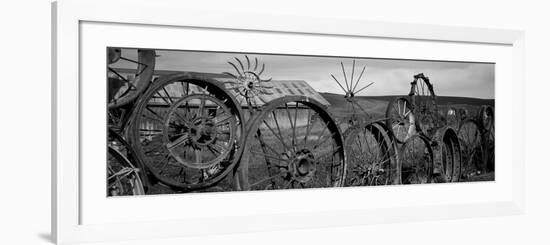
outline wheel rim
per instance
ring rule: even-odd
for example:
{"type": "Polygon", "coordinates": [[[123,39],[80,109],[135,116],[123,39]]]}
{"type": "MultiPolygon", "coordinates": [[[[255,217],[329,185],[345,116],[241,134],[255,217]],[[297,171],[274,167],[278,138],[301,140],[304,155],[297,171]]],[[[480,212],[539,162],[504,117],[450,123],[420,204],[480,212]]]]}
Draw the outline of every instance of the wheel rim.
{"type": "Polygon", "coordinates": [[[208,187],[218,182],[227,175],[236,163],[242,151],[244,126],[242,124],[242,114],[233,97],[223,90],[223,86],[213,80],[205,79],[193,73],[180,73],[160,78],[140,99],[134,112],[130,138],[139,156],[157,179],[168,186],[184,191],[191,191],[208,187]],[[187,137],[182,136],[187,133],[187,137]]]}
{"type": "Polygon", "coordinates": [[[150,82],[152,78],[155,65],[155,57],[156,55],[154,50],[134,49],[108,48],[107,51],[107,59],[108,95],[108,109],[118,108],[127,104],[135,100],[143,92],[150,82]],[[131,73],[133,77],[125,76],[122,74],[127,70],[131,73]]]}
{"type": "Polygon", "coordinates": [[[412,110],[411,104],[407,100],[403,98],[398,99],[394,100],[389,104],[386,112],[387,122],[387,126],[392,133],[394,137],[397,142],[402,143],[411,137],[416,134],[415,123],[416,125],[416,119],[414,114],[412,110]]]}
{"type": "Polygon", "coordinates": [[[346,153],[348,157],[346,163],[346,177],[345,186],[357,186],[380,185],[386,185],[394,183],[397,173],[396,161],[394,152],[393,145],[385,131],[378,123],[357,126],[347,129],[345,135],[345,144],[346,153]]]}
{"type": "Polygon", "coordinates": [[[247,139],[247,149],[239,168],[241,174],[240,187],[244,190],[255,190],[301,188],[330,187],[342,186],[345,174],[343,140],[336,124],[318,102],[302,96],[288,96],[270,102],[255,120],[247,139]]]}
{"type": "Polygon", "coordinates": [[[431,178],[430,174],[433,163],[433,152],[427,139],[419,135],[415,135],[410,138],[402,145],[400,157],[401,167],[401,184],[422,184],[431,182],[431,178]]]}
{"type": "Polygon", "coordinates": [[[145,193],[143,185],[138,173],[140,170],[132,165],[130,161],[118,150],[116,145],[109,145],[108,148],[107,171],[107,196],[117,196],[140,195],[144,195],[145,193]]]}
{"type": "Polygon", "coordinates": [[[472,120],[468,120],[461,125],[458,134],[461,144],[462,157],[461,178],[465,180],[475,175],[479,174],[482,169],[483,157],[482,137],[481,132],[478,125],[472,120]]]}
{"type": "Polygon", "coordinates": [[[439,130],[436,134],[436,138],[439,142],[437,143],[441,146],[440,150],[441,158],[441,163],[445,177],[444,182],[454,182],[459,181],[460,177],[461,163],[461,157],[459,141],[458,137],[456,133],[452,128],[448,127],[444,127],[439,130]]]}
{"type": "Polygon", "coordinates": [[[492,127],[483,134],[485,152],[484,171],[494,171],[495,169],[495,136],[494,125],[493,123],[492,127]]]}

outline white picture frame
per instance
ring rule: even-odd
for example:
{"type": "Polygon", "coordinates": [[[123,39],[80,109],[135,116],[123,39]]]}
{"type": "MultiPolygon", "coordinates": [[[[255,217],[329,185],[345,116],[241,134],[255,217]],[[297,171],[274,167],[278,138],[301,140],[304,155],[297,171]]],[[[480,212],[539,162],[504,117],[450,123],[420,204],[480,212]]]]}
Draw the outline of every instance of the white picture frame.
{"type": "MultiPolygon", "coordinates": [[[[66,243],[160,238],[207,234],[219,234],[240,232],[366,224],[520,214],[524,212],[524,116],[524,35],[522,31],[424,25],[287,16],[267,16],[250,13],[239,14],[215,11],[185,11],[185,15],[180,14],[186,8],[183,2],[170,7],[158,5],[151,1],[140,0],[127,4],[119,2],[80,0],[63,0],[52,3],[52,60],[52,209],[52,237],[57,244],[66,243]],[[165,32],[187,29],[209,32],[230,32],[263,33],[267,35],[288,34],[298,36],[330,37],[357,39],[366,38],[384,41],[436,42],[443,46],[463,44],[494,47],[506,54],[494,59],[506,63],[506,69],[501,69],[496,77],[496,121],[508,129],[507,140],[496,153],[497,166],[501,165],[503,174],[498,174],[494,183],[467,185],[414,186],[372,190],[367,188],[313,190],[307,192],[231,193],[219,195],[202,195],[136,198],[122,200],[115,205],[126,205],[139,202],[137,206],[158,205],[165,203],[167,212],[159,215],[160,219],[117,217],[108,220],[100,215],[91,222],[83,222],[83,217],[97,216],[91,211],[96,205],[101,213],[101,200],[90,201],[82,187],[83,179],[93,178],[92,173],[84,172],[81,166],[83,145],[81,136],[84,129],[82,99],[82,95],[89,92],[82,90],[84,78],[81,69],[87,69],[82,54],[87,31],[82,28],[89,23],[105,23],[123,28],[161,28],[165,32]],[[302,200],[303,196],[323,199],[356,198],[360,200],[366,196],[376,196],[385,197],[374,206],[364,207],[304,210],[283,205],[278,209],[269,208],[247,212],[250,208],[237,209],[229,215],[213,212],[208,215],[196,215],[186,219],[186,213],[179,212],[170,218],[170,210],[184,202],[193,203],[198,207],[208,202],[223,202],[237,207],[249,200],[302,200]],[[446,202],[414,201],[430,194],[447,193],[454,190],[458,193],[472,193],[472,199],[459,202],[450,198],[446,202]],[[514,103],[499,102],[514,90],[514,103]],[[410,192],[412,187],[416,196],[400,199],[395,197],[410,192]],[[484,199],[491,190],[500,192],[484,199]],[[508,81],[514,81],[515,87],[511,88],[508,81]],[[402,204],[402,200],[412,201],[402,204]]],[[[499,137],[504,129],[497,126],[497,144],[505,139],[499,137]]],[[[157,47],[175,47],[181,44],[159,43],[157,47]]],[[[473,56],[462,59],[477,59],[473,56]]]]}

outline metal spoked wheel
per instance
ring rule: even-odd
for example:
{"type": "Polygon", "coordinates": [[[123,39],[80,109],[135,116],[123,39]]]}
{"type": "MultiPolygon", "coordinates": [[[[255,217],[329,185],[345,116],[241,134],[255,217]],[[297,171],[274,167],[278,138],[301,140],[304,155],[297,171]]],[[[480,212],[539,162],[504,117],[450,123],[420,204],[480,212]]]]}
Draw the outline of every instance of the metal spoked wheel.
{"type": "Polygon", "coordinates": [[[135,100],[138,96],[142,94],[149,84],[153,75],[156,54],[154,50],[144,49],[126,49],[109,47],[107,50],[107,57],[108,97],[108,108],[112,109],[121,107],[135,100]],[[132,74],[125,76],[128,73],[132,74]]]}
{"type": "Polygon", "coordinates": [[[460,180],[461,157],[460,146],[458,137],[455,130],[452,128],[447,126],[437,130],[433,138],[437,142],[437,146],[434,151],[434,155],[435,163],[434,170],[435,174],[445,178],[434,178],[433,181],[436,182],[456,182],[460,180]]]}
{"type": "Polygon", "coordinates": [[[425,75],[421,73],[414,76],[414,79],[411,83],[411,89],[409,93],[410,100],[415,113],[416,121],[416,125],[417,131],[426,136],[430,136],[434,129],[438,128],[437,124],[439,120],[438,110],[436,100],[436,96],[434,91],[433,86],[430,82],[428,77],[424,76],[425,75]]]}
{"type": "Polygon", "coordinates": [[[130,138],[133,145],[139,157],[158,180],[172,188],[184,191],[192,191],[211,186],[218,182],[229,173],[236,163],[242,152],[244,126],[240,107],[235,102],[234,97],[224,91],[222,84],[214,80],[206,79],[195,73],[176,73],[158,79],[139,100],[133,115],[130,138]]]}
{"type": "Polygon", "coordinates": [[[107,156],[107,196],[145,195],[145,191],[144,184],[142,180],[144,176],[143,170],[137,167],[130,159],[133,159],[132,156],[131,150],[121,137],[113,131],[109,130],[107,156]]]}
{"type": "Polygon", "coordinates": [[[483,171],[486,172],[494,171],[495,167],[494,163],[495,149],[495,130],[494,111],[493,107],[489,106],[483,106],[479,112],[478,120],[482,126],[482,135],[484,151],[484,156],[483,165],[484,163],[483,171]]]}
{"type": "Polygon", "coordinates": [[[423,136],[419,135],[415,135],[411,137],[401,146],[399,159],[401,167],[401,184],[423,184],[432,182],[432,175],[431,177],[433,162],[433,152],[429,141],[423,136]]]}
{"type": "Polygon", "coordinates": [[[465,120],[461,125],[459,129],[458,134],[462,155],[461,180],[467,180],[471,177],[477,175],[481,173],[483,167],[482,165],[484,157],[483,145],[482,140],[482,134],[477,122],[473,120],[465,120]]]}
{"type": "Polygon", "coordinates": [[[492,107],[490,106],[482,106],[479,111],[478,115],[478,119],[481,124],[482,128],[487,131],[494,130],[494,111],[492,107]]]}
{"type": "Polygon", "coordinates": [[[346,175],[345,186],[360,186],[383,185],[393,184],[399,179],[398,172],[395,145],[387,134],[385,128],[379,123],[366,124],[349,127],[344,134],[345,139],[344,144],[347,156],[346,169],[346,175]]]}
{"type": "Polygon", "coordinates": [[[345,174],[345,155],[343,145],[343,139],[338,127],[329,114],[324,109],[322,105],[314,100],[303,96],[287,96],[269,102],[251,125],[247,139],[246,149],[239,167],[238,180],[236,188],[240,190],[255,190],[301,188],[338,187],[343,185],[345,174]]]}
{"type": "Polygon", "coordinates": [[[389,130],[393,135],[393,138],[399,143],[403,143],[411,137],[416,134],[416,119],[411,106],[410,102],[405,98],[397,98],[389,103],[386,112],[386,125],[389,130]]]}

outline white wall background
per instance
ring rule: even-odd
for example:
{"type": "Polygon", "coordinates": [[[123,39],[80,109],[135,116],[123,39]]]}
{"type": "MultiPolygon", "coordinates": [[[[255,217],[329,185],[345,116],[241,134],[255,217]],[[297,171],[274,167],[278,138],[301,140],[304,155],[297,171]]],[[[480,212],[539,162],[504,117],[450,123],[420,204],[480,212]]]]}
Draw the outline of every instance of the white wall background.
{"type": "MultiPolygon", "coordinates": [[[[548,141],[549,136],[550,88],[547,74],[550,69],[550,15],[544,1],[498,1],[494,0],[484,1],[469,0],[451,1],[422,0],[408,1],[387,1],[343,0],[322,2],[318,1],[281,0],[275,1],[188,1],[195,8],[212,8],[230,10],[248,10],[253,12],[374,20],[513,29],[526,29],[527,106],[526,111],[528,128],[527,133],[527,214],[522,216],[458,220],[433,221],[429,222],[307,230],[284,231],[150,241],[115,243],[122,244],[230,244],[238,242],[242,244],[367,244],[475,244],[526,243],[549,244],[548,225],[550,214],[549,181],[550,167],[548,141]]],[[[50,0],[22,0],[18,1],[3,1],[0,10],[0,58],[1,62],[0,101],[0,196],[0,244],[45,244],[49,243],[50,219],[50,17],[50,0]]]]}

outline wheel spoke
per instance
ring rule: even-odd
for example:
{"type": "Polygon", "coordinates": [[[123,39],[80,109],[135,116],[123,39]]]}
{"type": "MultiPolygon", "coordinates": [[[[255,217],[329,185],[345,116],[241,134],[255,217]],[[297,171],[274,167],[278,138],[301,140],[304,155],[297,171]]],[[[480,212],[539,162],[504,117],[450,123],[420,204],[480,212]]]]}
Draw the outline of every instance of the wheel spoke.
{"type": "Polygon", "coordinates": [[[231,115],[227,115],[221,118],[222,119],[216,120],[214,122],[216,127],[222,126],[224,124],[228,123],[229,120],[233,118],[231,115]]]}
{"type": "Polygon", "coordinates": [[[205,98],[201,96],[200,98],[200,102],[198,110],[198,116],[200,117],[204,116],[204,112],[205,102],[206,102],[205,98]]]}
{"type": "Polygon", "coordinates": [[[295,137],[295,128],[293,124],[292,117],[289,110],[288,105],[287,103],[284,104],[285,108],[286,112],[287,112],[288,118],[292,132],[292,142],[291,140],[292,145],[291,150],[292,148],[295,152],[296,149],[294,135],[295,137]]]}
{"type": "Polygon", "coordinates": [[[264,152],[255,151],[251,150],[250,152],[256,154],[258,154],[270,159],[275,160],[282,162],[286,162],[289,160],[285,159],[279,157],[264,153],[264,152]]]}
{"type": "Polygon", "coordinates": [[[168,98],[170,102],[169,104],[173,104],[174,102],[169,93],[168,92],[165,87],[162,87],[163,90],[168,98]]]}
{"type": "Polygon", "coordinates": [[[257,186],[264,183],[268,181],[273,181],[275,179],[282,177],[282,175],[280,174],[275,174],[277,175],[270,176],[268,177],[251,184],[250,187],[257,186]]]}
{"type": "MultiPolygon", "coordinates": [[[[281,142],[285,148],[285,149],[289,149],[291,148],[287,147],[286,143],[284,142],[281,129],[279,125],[275,111],[272,111],[272,114],[274,122],[275,122],[278,133],[278,135],[280,138],[281,142]]],[[[276,135],[269,125],[267,125],[267,123],[264,119],[264,122],[270,129],[274,135],[276,135]]]]}
{"type": "Polygon", "coordinates": [[[189,136],[186,132],[185,134],[179,137],[175,140],[167,144],[167,148],[171,150],[172,149],[178,146],[186,143],[189,142],[189,136]]]}
{"type": "Polygon", "coordinates": [[[202,149],[198,148],[199,149],[195,149],[195,162],[198,163],[202,163],[202,149]]]}
{"type": "MultiPolygon", "coordinates": [[[[313,145],[315,146],[310,149],[314,150],[316,149],[325,143],[326,143],[331,141],[325,140],[321,140],[315,145],[313,145]]],[[[334,137],[336,133],[332,133],[332,134],[324,136],[327,137],[334,137]]]]}
{"type": "Polygon", "coordinates": [[[271,132],[282,144],[285,149],[285,150],[289,150],[289,149],[286,145],[284,141],[281,137],[281,136],[276,133],[275,132],[268,123],[264,120],[263,122],[271,132]]]}
{"type": "Polygon", "coordinates": [[[295,109],[294,119],[293,130],[293,144],[295,148],[297,147],[297,143],[296,132],[297,125],[298,109],[298,102],[296,102],[295,109]]]}
{"type": "MultiPolygon", "coordinates": [[[[307,128],[306,135],[304,139],[304,145],[307,146],[307,140],[310,134],[312,129],[314,128],[315,124],[320,118],[318,116],[316,117],[314,116],[319,114],[317,114],[315,114],[311,117],[315,117],[314,118],[310,126],[309,120],[310,120],[308,115],[308,125],[309,127],[307,128]]],[[[310,110],[307,111],[310,112],[310,110]]]]}

